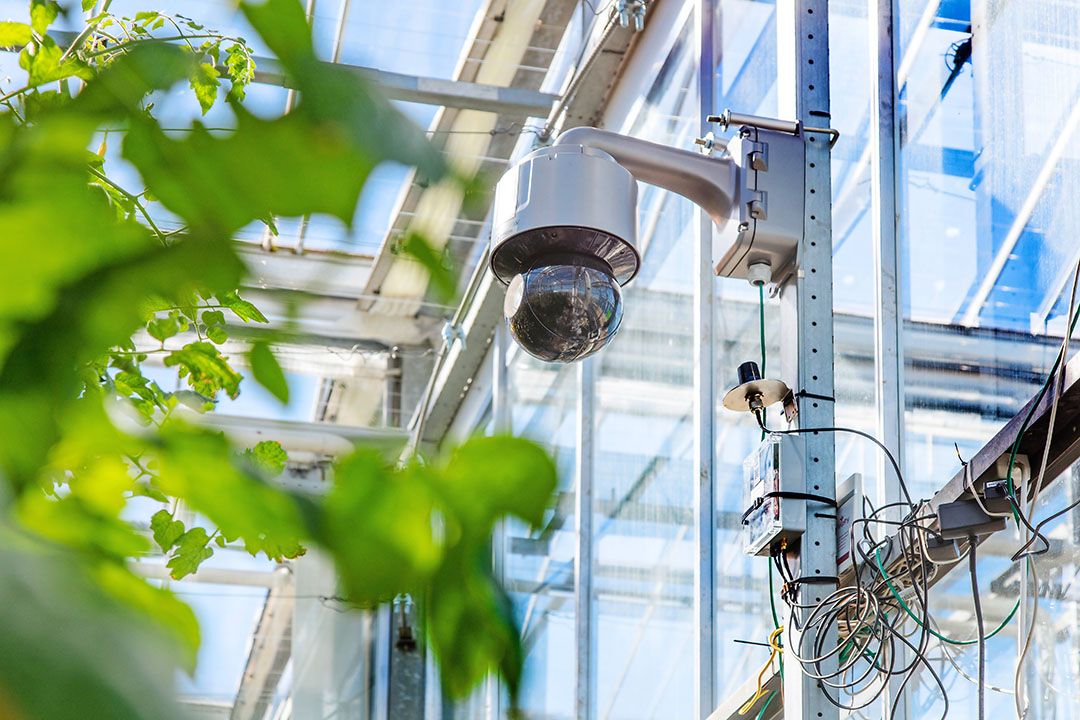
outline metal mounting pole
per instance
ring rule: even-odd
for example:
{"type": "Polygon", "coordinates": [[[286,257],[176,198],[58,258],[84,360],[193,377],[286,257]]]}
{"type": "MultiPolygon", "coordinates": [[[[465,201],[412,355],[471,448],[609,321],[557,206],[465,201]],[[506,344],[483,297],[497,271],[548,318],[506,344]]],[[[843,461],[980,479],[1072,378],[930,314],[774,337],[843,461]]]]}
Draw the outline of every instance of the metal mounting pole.
{"type": "MultiPolygon", "coordinates": [[[[834,397],[830,148],[824,134],[806,133],[803,236],[799,244],[796,275],[781,289],[782,337],[797,339],[783,347],[781,357],[783,376],[796,383],[795,387],[821,397],[834,397]]],[[[780,117],[795,117],[806,126],[830,126],[829,101],[828,0],[781,0],[777,8],[780,117]]],[[[802,504],[806,515],[805,532],[799,544],[797,576],[812,580],[799,586],[798,599],[809,605],[827,596],[837,585],[812,579],[836,577],[835,512],[826,504],[809,501],[802,504]]],[[[785,717],[807,720],[837,720],[839,711],[825,698],[819,682],[799,671],[799,664],[788,651],[784,684],[785,717]]],[[[805,492],[835,498],[835,446],[831,433],[804,434],[805,492]]],[[[809,397],[800,402],[799,427],[832,427],[834,419],[833,402],[809,397]]],[[[786,648],[814,648],[816,637],[802,637],[789,616],[785,621],[784,644],[786,648]]],[[[835,647],[835,638],[826,638],[823,647],[835,647]]],[[[806,611],[796,611],[795,620],[806,619],[806,611]]],[[[831,668],[824,662],[820,672],[827,674],[831,668]]]]}
{"type": "Polygon", "coordinates": [[[592,684],[596,668],[595,646],[596,631],[595,627],[592,578],[593,562],[593,497],[596,373],[595,358],[587,358],[578,365],[577,450],[576,526],[577,546],[574,570],[576,657],[575,707],[577,720],[592,720],[596,715],[596,702],[592,684]]]}
{"type": "MultiPolygon", "coordinates": [[[[894,454],[903,469],[905,399],[903,387],[903,311],[901,282],[900,229],[898,209],[897,166],[899,138],[896,119],[897,97],[895,74],[898,40],[895,31],[895,20],[899,15],[897,0],[873,0],[869,13],[870,55],[872,84],[870,135],[871,209],[875,273],[874,350],[877,421],[876,431],[881,440],[894,454]]],[[[878,488],[876,503],[879,507],[887,507],[902,500],[898,478],[887,467],[884,456],[879,454],[876,471],[878,488]]],[[[903,678],[890,679],[889,689],[884,698],[884,713],[895,720],[907,720],[909,715],[903,678]]],[[[897,661],[903,668],[909,661],[908,648],[900,648],[897,661]]],[[[899,507],[885,516],[891,520],[900,520],[899,507]]]]}

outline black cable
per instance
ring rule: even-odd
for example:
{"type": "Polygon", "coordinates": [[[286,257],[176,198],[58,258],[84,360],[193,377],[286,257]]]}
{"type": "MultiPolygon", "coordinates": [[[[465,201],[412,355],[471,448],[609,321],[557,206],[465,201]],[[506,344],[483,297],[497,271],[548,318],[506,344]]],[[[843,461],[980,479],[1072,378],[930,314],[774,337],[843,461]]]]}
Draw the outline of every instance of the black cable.
{"type": "Polygon", "coordinates": [[[753,413],[762,430],[767,433],[778,434],[793,434],[826,432],[837,433],[843,432],[857,435],[869,440],[882,450],[888,459],[898,479],[900,487],[909,506],[914,507],[914,504],[898,462],[890,450],[876,438],[868,433],[853,428],[837,427],[800,428],[784,430],[772,430],[766,427],[763,417],[763,410],[757,410],[753,413]]]}
{"type": "Polygon", "coordinates": [[[985,633],[983,615],[978,585],[976,553],[977,541],[976,537],[970,537],[969,542],[969,567],[978,637],[978,720],[985,720],[985,633]]]}

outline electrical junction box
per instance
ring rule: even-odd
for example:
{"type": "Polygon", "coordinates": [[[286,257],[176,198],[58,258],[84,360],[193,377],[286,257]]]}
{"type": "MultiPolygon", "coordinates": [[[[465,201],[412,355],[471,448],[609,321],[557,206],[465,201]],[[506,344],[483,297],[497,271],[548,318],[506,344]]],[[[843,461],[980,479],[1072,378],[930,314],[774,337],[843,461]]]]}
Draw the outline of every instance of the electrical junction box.
{"type": "Polygon", "coordinates": [[[837,489],[837,498],[838,504],[836,526],[836,538],[838,574],[842,579],[849,574],[854,578],[854,563],[853,558],[855,551],[852,535],[852,529],[854,521],[862,517],[864,504],[863,481],[861,474],[855,473],[842,482],[837,489]]]}
{"type": "Polygon", "coordinates": [[[776,497],[770,493],[784,492],[805,493],[805,474],[803,448],[803,440],[795,435],[769,434],[744,461],[745,512],[743,519],[745,538],[745,552],[750,555],[768,555],[772,546],[782,540],[793,541],[805,532],[805,500],[776,497]]]}
{"type": "Polygon", "coordinates": [[[719,259],[715,268],[716,276],[746,278],[750,264],[765,263],[771,265],[773,282],[782,283],[795,269],[797,251],[804,229],[805,146],[803,135],[745,126],[728,144],[727,149],[736,168],[736,181],[732,219],[723,230],[714,234],[714,257],[719,259]]]}

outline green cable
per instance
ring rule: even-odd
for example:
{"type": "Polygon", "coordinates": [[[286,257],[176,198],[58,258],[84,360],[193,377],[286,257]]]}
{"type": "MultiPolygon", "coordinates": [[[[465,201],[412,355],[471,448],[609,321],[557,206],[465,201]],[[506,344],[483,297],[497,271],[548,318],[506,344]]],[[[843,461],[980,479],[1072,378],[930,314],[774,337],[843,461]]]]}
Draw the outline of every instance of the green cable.
{"type": "MultiPolygon", "coordinates": [[[[949,644],[961,646],[977,644],[978,640],[972,640],[960,641],[945,637],[932,628],[924,625],[921,619],[915,615],[900,595],[888,576],[881,559],[879,550],[875,550],[875,557],[878,568],[889,589],[904,611],[917,623],[932,635],[940,640],[949,644]]],[[[1020,599],[1018,598],[1013,608],[997,628],[985,636],[985,640],[993,637],[1006,627],[1018,610],[1020,605],[1020,599]]],[[[1028,562],[1032,562],[1029,557],[1028,562]]]]}
{"type": "Polygon", "coordinates": [[[774,698],[776,694],[776,691],[772,691],[766,700],[764,704],[757,714],[754,720],[762,720],[766,711],[774,698]]]}
{"type": "MultiPolygon", "coordinates": [[[[764,291],[764,284],[758,285],[759,293],[759,336],[761,359],[761,376],[765,378],[767,353],[766,349],[764,291]]],[[[775,602],[774,579],[773,575],[774,571],[771,560],[768,565],[769,571],[769,598],[774,629],[780,628],[779,617],[775,602]]],[[[784,674],[784,663],[782,653],[778,657],[781,680],[784,674]]],[[[763,430],[762,439],[766,436],[763,430]]]]}
{"type": "Polygon", "coordinates": [[[764,284],[758,285],[759,293],[759,336],[761,359],[761,365],[760,370],[762,378],[766,377],[766,343],[765,318],[764,284]]]}

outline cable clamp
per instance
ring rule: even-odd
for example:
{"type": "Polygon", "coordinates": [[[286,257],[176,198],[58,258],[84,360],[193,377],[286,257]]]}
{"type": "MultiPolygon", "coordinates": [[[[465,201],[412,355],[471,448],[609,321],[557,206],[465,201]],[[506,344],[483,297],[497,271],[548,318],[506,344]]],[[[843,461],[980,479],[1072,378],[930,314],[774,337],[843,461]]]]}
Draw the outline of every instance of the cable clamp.
{"type": "Polygon", "coordinates": [[[781,587],[781,597],[785,602],[794,603],[798,601],[798,586],[801,584],[820,584],[839,585],[841,579],[837,576],[804,576],[784,583],[781,587]]]}
{"type": "Polygon", "coordinates": [[[835,499],[820,495],[809,493],[789,491],[772,491],[763,494],[757,497],[752,504],[743,514],[741,520],[741,524],[747,525],[749,516],[757,510],[764,504],[766,500],[774,498],[785,499],[805,500],[818,502],[838,509],[838,503],[835,499]]]}

